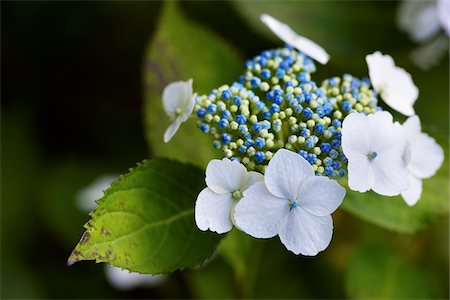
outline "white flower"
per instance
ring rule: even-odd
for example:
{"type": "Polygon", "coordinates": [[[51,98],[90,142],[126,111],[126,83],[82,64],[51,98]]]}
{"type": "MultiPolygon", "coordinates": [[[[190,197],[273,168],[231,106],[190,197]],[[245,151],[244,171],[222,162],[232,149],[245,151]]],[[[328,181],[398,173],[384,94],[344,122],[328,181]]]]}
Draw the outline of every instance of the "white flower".
{"type": "Polygon", "coordinates": [[[401,113],[408,116],[414,115],[415,113],[413,106],[418,96],[419,92],[412,79],[410,74],[403,69],[396,66],[391,56],[383,54],[379,52],[374,53],[366,56],[366,61],[368,66],[370,79],[375,91],[379,93],[384,102],[392,108],[401,113]]]}
{"type": "Polygon", "coordinates": [[[296,153],[285,149],[279,149],[270,161],[265,173],[264,182],[256,183],[244,192],[244,196],[236,205],[234,212],[234,219],[237,227],[251,236],[258,238],[269,238],[279,235],[281,241],[289,251],[298,254],[313,256],[326,249],[332,239],[333,224],[331,215],[342,202],[345,195],[345,189],[336,182],[327,177],[315,176],[312,166],[302,157],[296,153]]]}
{"type": "Polygon", "coordinates": [[[162,97],[163,105],[165,112],[169,116],[171,123],[167,129],[164,135],[164,142],[168,142],[173,137],[183,121],[184,123],[189,117],[191,115],[194,108],[196,94],[193,95],[192,86],[192,79],[186,81],[181,81],[173,82],[167,85],[164,89],[162,97]]]}
{"type": "Polygon", "coordinates": [[[299,35],[288,26],[287,24],[283,23],[269,15],[263,13],[260,17],[261,21],[276,35],[285,43],[294,47],[298,50],[304,53],[310,57],[316,60],[322,64],[326,64],[330,58],[328,53],[320,46],[312,41],[304,37],[299,35]]]}
{"type": "Polygon", "coordinates": [[[167,275],[157,274],[159,275],[141,274],[127,271],[120,268],[105,264],[105,274],[108,281],[112,286],[119,290],[128,291],[140,287],[151,287],[156,286],[163,282],[166,279],[167,275]]]}
{"type": "Polygon", "coordinates": [[[362,113],[351,113],[344,119],[342,127],[342,145],[343,151],[348,160],[348,182],[350,189],[361,192],[365,192],[371,189],[380,195],[391,196],[398,195],[408,188],[408,172],[403,161],[403,154],[405,150],[406,141],[404,132],[400,124],[394,123],[392,115],[386,111],[380,111],[367,116],[362,113]]]}
{"type": "Polygon", "coordinates": [[[209,230],[216,232],[220,234],[230,231],[232,226],[231,212],[234,206],[235,202],[242,198],[242,193],[249,187],[257,182],[263,181],[263,175],[256,172],[248,172],[244,166],[236,161],[232,161],[226,158],[219,160],[211,160],[208,165],[206,171],[206,180],[207,187],[200,192],[197,199],[195,207],[195,220],[198,228],[204,231],[209,230]]]}
{"type": "Polygon", "coordinates": [[[422,179],[429,178],[433,176],[443,163],[444,157],[443,151],[439,144],[431,137],[426,134],[421,132],[421,126],[419,116],[414,116],[407,119],[407,120],[403,125],[407,141],[404,158],[405,163],[409,172],[409,188],[401,193],[402,197],[409,206],[415,205],[420,198],[422,191],[422,179]]]}

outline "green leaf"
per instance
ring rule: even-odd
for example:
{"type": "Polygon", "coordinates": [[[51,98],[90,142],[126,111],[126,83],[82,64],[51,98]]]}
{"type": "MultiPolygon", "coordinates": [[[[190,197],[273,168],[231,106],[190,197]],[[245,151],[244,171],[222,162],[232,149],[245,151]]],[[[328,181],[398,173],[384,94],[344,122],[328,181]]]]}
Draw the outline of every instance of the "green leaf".
{"type": "Polygon", "coordinates": [[[200,26],[185,16],[176,2],[167,0],[164,5],[157,32],[151,43],[147,52],[144,73],[145,99],[145,114],[146,136],[148,144],[155,155],[173,158],[186,162],[191,162],[203,168],[209,161],[219,153],[213,149],[211,136],[203,134],[197,127],[194,117],[183,124],[172,140],[167,144],[163,143],[163,135],[168,125],[169,121],[162,108],[161,97],[164,86],[172,81],[193,79],[194,91],[199,94],[209,93],[213,89],[225,84],[232,84],[244,70],[241,58],[225,41],[206,28],[200,26]]]}
{"type": "Polygon", "coordinates": [[[405,261],[399,257],[393,254],[391,250],[385,246],[376,244],[377,245],[368,245],[359,249],[352,259],[346,275],[346,285],[348,296],[353,299],[430,299],[437,298],[436,288],[431,278],[418,267],[405,261]]]}
{"type": "MultiPolygon", "coordinates": [[[[410,207],[406,204],[401,196],[393,197],[388,197],[379,195],[371,191],[364,193],[352,191],[348,188],[342,207],[353,214],[365,220],[390,230],[405,233],[412,233],[424,228],[437,218],[448,215],[449,207],[448,196],[449,198],[449,192],[448,188],[442,188],[448,186],[448,166],[445,161],[441,168],[435,176],[429,179],[423,180],[423,191],[422,196],[418,203],[414,206],[410,207]]],[[[448,157],[447,150],[445,156],[448,157]]]]}
{"type": "Polygon", "coordinates": [[[220,239],[219,235],[208,232],[202,232],[196,227],[193,216],[195,199],[204,185],[204,176],[203,171],[195,167],[177,162],[164,159],[158,159],[144,162],[112,184],[110,188],[105,191],[105,195],[98,202],[98,207],[90,214],[92,218],[85,226],[87,230],[67,261],[69,265],[82,260],[94,260],[106,263],[140,273],[154,274],[168,272],[198,265],[205,261],[212,253],[220,239]]]}

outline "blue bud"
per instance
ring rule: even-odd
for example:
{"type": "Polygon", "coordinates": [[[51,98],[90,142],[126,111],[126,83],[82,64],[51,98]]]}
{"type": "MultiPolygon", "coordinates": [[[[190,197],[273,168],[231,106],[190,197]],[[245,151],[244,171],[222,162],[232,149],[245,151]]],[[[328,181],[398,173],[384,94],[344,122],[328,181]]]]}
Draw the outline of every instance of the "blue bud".
{"type": "Polygon", "coordinates": [[[282,104],[284,100],[282,96],[276,96],[274,99],[274,103],[278,105],[281,105],[282,104]]]}
{"type": "Polygon", "coordinates": [[[335,87],[337,84],[338,83],[336,78],[332,78],[328,80],[329,85],[333,87],[335,87]]]}
{"type": "Polygon", "coordinates": [[[280,110],[279,105],[278,105],[274,103],[274,104],[271,105],[270,110],[272,113],[278,112],[280,110]]]}
{"type": "Polygon", "coordinates": [[[302,105],[298,104],[300,105],[298,105],[294,107],[294,111],[299,114],[303,111],[303,109],[302,105]]]}
{"type": "Polygon", "coordinates": [[[261,56],[267,59],[269,59],[273,56],[272,55],[271,51],[267,50],[265,50],[261,52],[261,56]]]}
{"type": "Polygon", "coordinates": [[[271,73],[269,69],[264,69],[260,72],[262,73],[260,74],[263,79],[267,79],[271,77],[271,73]]]}
{"type": "Polygon", "coordinates": [[[290,81],[286,81],[284,85],[286,86],[284,87],[289,87],[289,86],[293,87],[295,85],[290,81]]]}
{"type": "Polygon", "coordinates": [[[308,149],[310,149],[314,147],[314,143],[312,139],[311,140],[310,138],[306,140],[305,143],[305,147],[308,149]]]}
{"type": "Polygon", "coordinates": [[[298,105],[298,103],[297,99],[292,99],[289,101],[289,105],[292,107],[294,107],[298,105]]]}
{"type": "Polygon", "coordinates": [[[264,120],[261,122],[260,123],[262,127],[262,129],[270,129],[271,127],[271,122],[268,121],[268,120],[264,120]]]}
{"type": "Polygon", "coordinates": [[[217,110],[217,106],[214,104],[210,104],[207,108],[208,112],[212,114],[216,112],[217,110]]]}
{"type": "Polygon", "coordinates": [[[255,144],[257,148],[263,148],[265,146],[265,142],[264,138],[260,137],[259,137],[255,139],[255,144]]]}
{"type": "Polygon", "coordinates": [[[308,81],[307,74],[308,73],[302,72],[298,74],[297,78],[300,83],[304,83],[308,81]]]}
{"type": "Polygon", "coordinates": [[[245,63],[245,68],[247,68],[248,69],[253,67],[253,62],[251,60],[247,60],[245,63]]]}
{"type": "Polygon", "coordinates": [[[346,175],[346,171],[344,169],[340,169],[339,171],[339,175],[340,177],[344,177],[346,175]]]}
{"type": "Polygon", "coordinates": [[[280,69],[277,69],[275,74],[276,76],[277,77],[281,79],[282,78],[285,76],[285,71],[283,69],[279,68],[280,69]]]}
{"type": "Polygon", "coordinates": [[[275,91],[272,90],[266,93],[266,98],[269,100],[273,100],[275,96],[275,91]]]}
{"type": "Polygon", "coordinates": [[[333,167],[329,166],[328,166],[324,168],[324,172],[327,176],[331,176],[332,175],[334,171],[333,167]]]}
{"type": "Polygon", "coordinates": [[[320,146],[321,151],[326,154],[330,152],[331,148],[330,144],[328,143],[322,143],[320,146]]]}
{"type": "Polygon", "coordinates": [[[337,128],[341,127],[342,125],[341,121],[337,119],[335,119],[332,121],[332,125],[337,128]]]}
{"type": "Polygon", "coordinates": [[[205,133],[209,132],[210,128],[208,124],[204,123],[203,122],[200,126],[200,130],[204,133],[205,133]]]}
{"type": "Polygon", "coordinates": [[[263,118],[267,120],[269,120],[271,117],[272,113],[268,110],[267,110],[263,112],[263,118]]]}
{"type": "Polygon", "coordinates": [[[238,115],[236,115],[235,119],[238,124],[241,125],[245,124],[247,120],[248,119],[244,116],[246,115],[240,114],[238,115]]]}
{"type": "Polygon", "coordinates": [[[260,151],[257,151],[255,154],[255,160],[259,163],[263,162],[265,160],[265,156],[264,152],[260,151]]]}
{"type": "Polygon", "coordinates": [[[232,116],[230,111],[228,110],[226,110],[222,112],[222,118],[229,120],[230,120],[232,116]]]}
{"type": "Polygon", "coordinates": [[[242,101],[241,97],[237,96],[236,95],[233,99],[234,104],[239,106],[240,104],[241,106],[242,101]]]}
{"type": "Polygon", "coordinates": [[[303,112],[304,117],[309,119],[310,118],[311,118],[313,113],[311,109],[308,107],[304,109],[303,112]]]}
{"type": "Polygon", "coordinates": [[[310,135],[310,130],[306,128],[303,128],[300,133],[301,136],[305,138],[309,137],[310,135]]]}
{"type": "Polygon", "coordinates": [[[334,136],[335,138],[340,140],[342,136],[342,133],[337,131],[334,133],[334,136]]]}
{"type": "Polygon", "coordinates": [[[215,149],[219,149],[221,147],[221,143],[217,140],[216,139],[213,143],[213,146],[215,149]]]}
{"type": "Polygon", "coordinates": [[[342,104],[342,108],[344,111],[348,111],[351,110],[352,106],[352,104],[348,101],[343,101],[342,104]]]}
{"type": "Polygon", "coordinates": [[[267,65],[267,60],[266,59],[262,57],[262,59],[261,57],[258,62],[262,67],[263,65],[263,67],[267,65]]]}
{"type": "Polygon", "coordinates": [[[311,153],[307,155],[307,159],[310,164],[314,164],[317,160],[317,155],[315,154],[311,154],[311,153]]]}
{"type": "Polygon", "coordinates": [[[251,133],[247,131],[247,133],[246,131],[243,135],[246,140],[252,139],[252,137],[251,133]]]}
{"type": "Polygon", "coordinates": [[[247,146],[243,145],[239,147],[239,151],[242,153],[246,153],[247,151],[247,146]]]}
{"type": "Polygon", "coordinates": [[[304,93],[305,102],[309,103],[313,98],[311,94],[307,93],[304,93]]]}
{"type": "Polygon", "coordinates": [[[301,94],[296,97],[298,98],[296,98],[299,103],[301,103],[305,102],[305,96],[302,94],[301,94]]]}
{"type": "Polygon", "coordinates": [[[221,99],[227,100],[231,99],[232,95],[232,94],[230,90],[224,90],[222,93],[221,97],[223,98],[221,99]]]}
{"type": "Polygon", "coordinates": [[[250,147],[252,147],[255,143],[255,141],[251,139],[247,139],[245,142],[245,146],[250,147]]]}
{"type": "Polygon", "coordinates": [[[340,147],[340,140],[336,139],[334,139],[331,143],[331,147],[335,149],[339,149],[340,147]]]}
{"type": "Polygon", "coordinates": [[[257,122],[253,124],[252,127],[255,132],[259,132],[262,128],[261,124],[260,124],[257,122]]]}
{"type": "Polygon", "coordinates": [[[259,110],[263,110],[265,107],[265,103],[263,101],[260,101],[256,102],[256,108],[259,110]]]}
{"type": "Polygon", "coordinates": [[[231,157],[230,159],[231,161],[235,161],[240,162],[239,158],[235,157],[231,157]]]}
{"type": "Polygon", "coordinates": [[[206,110],[203,108],[199,108],[197,112],[197,116],[200,118],[204,118],[206,114],[206,110]]]}
{"type": "Polygon", "coordinates": [[[332,167],[335,169],[339,169],[339,168],[341,165],[339,161],[335,160],[334,160],[332,164],[332,167]]]}
{"type": "Polygon", "coordinates": [[[248,132],[248,129],[246,125],[239,125],[238,130],[240,133],[244,134],[248,132]]]}
{"type": "Polygon", "coordinates": [[[258,87],[261,83],[261,80],[257,77],[255,77],[251,79],[250,83],[253,88],[254,88],[258,87]]]}
{"type": "Polygon", "coordinates": [[[221,135],[221,139],[223,143],[227,145],[228,144],[231,142],[231,138],[230,134],[226,133],[224,133],[221,135]]]}
{"type": "Polygon", "coordinates": [[[323,161],[324,165],[327,166],[332,166],[333,162],[333,159],[329,157],[326,157],[323,161]]]}
{"type": "Polygon", "coordinates": [[[334,159],[338,157],[338,151],[337,151],[334,149],[332,149],[331,151],[330,149],[329,156],[334,159]]]}
{"type": "Polygon", "coordinates": [[[324,125],[319,123],[320,124],[316,124],[314,128],[316,133],[318,134],[322,134],[323,133],[325,128],[324,129],[324,125]]]}
{"type": "Polygon", "coordinates": [[[308,152],[304,150],[299,150],[298,153],[300,155],[306,159],[307,159],[308,156],[308,152]]]}
{"type": "Polygon", "coordinates": [[[219,128],[223,129],[227,127],[228,127],[229,123],[230,122],[226,119],[221,119],[218,124],[219,128]]]}

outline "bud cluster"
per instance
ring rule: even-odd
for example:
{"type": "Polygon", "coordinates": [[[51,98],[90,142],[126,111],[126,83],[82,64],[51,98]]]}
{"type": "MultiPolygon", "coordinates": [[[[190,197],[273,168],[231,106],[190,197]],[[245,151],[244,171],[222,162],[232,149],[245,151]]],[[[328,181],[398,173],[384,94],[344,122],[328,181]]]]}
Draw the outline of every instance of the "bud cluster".
{"type": "Polygon", "coordinates": [[[284,148],[297,152],[311,164],[317,175],[323,175],[331,177],[344,176],[347,162],[341,147],[341,128],[343,119],[350,113],[355,112],[374,113],[377,109],[377,101],[375,92],[371,90],[368,81],[361,80],[345,74],[342,78],[336,77],[324,81],[319,88],[311,78],[311,74],[316,69],[312,60],[303,54],[289,47],[265,51],[246,63],[246,73],[230,86],[224,85],[214,90],[208,95],[197,96],[195,110],[201,131],[213,135],[213,146],[223,151],[224,157],[240,161],[250,170],[257,170],[264,173],[267,164],[278,149],[284,148]]]}

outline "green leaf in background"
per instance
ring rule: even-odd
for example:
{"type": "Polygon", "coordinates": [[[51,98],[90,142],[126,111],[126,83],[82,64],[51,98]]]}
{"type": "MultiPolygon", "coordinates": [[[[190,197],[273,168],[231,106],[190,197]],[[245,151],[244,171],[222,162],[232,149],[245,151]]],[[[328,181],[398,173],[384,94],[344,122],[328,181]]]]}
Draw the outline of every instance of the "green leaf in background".
{"type": "Polygon", "coordinates": [[[395,29],[395,22],[386,22],[387,19],[394,21],[396,3],[381,3],[365,1],[356,2],[352,1],[325,2],[317,1],[276,1],[259,0],[255,1],[233,1],[237,11],[257,30],[279,44],[283,43],[260,21],[259,16],[263,13],[269,14],[287,24],[296,32],[316,42],[327,50],[331,57],[328,67],[332,65],[346,66],[347,70],[340,70],[344,72],[365,71],[365,65],[364,56],[378,49],[392,49],[398,40],[409,41],[395,29]],[[355,60],[355,55],[361,58],[355,60]]]}
{"type": "Polygon", "coordinates": [[[90,214],[92,218],[85,226],[87,230],[69,258],[68,263],[72,264],[82,260],[95,260],[99,262],[105,262],[135,272],[153,274],[169,272],[179,269],[193,267],[202,263],[211,255],[220,239],[219,235],[208,232],[202,232],[196,227],[194,219],[194,205],[196,197],[204,185],[204,176],[203,171],[195,167],[177,162],[164,159],[158,159],[145,162],[112,184],[103,197],[98,202],[98,207],[90,214]]]}
{"type": "Polygon", "coordinates": [[[416,266],[405,261],[396,255],[386,246],[382,244],[374,244],[361,247],[356,253],[352,259],[346,275],[346,287],[348,295],[351,299],[427,299],[438,298],[435,286],[429,276],[422,270],[416,266]]]}
{"type": "Polygon", "coordinates": [[[223,84],[232,84],[244,70],[242,61],[237,53],[219,37],[209,30],[199,25],[185,16],[175,1],[167,1],[164,5],[157,31],[150,44],[146,57],[144,71],[145,101],[145,121],[147,142],[155,155],[173,158],[186,162],[191,162],[204,168],[210,159],[217,157],[218,152],[212,148],[212,141],[210,137],[201,133],[196,124],[194,118],[184,123],[171,141],[167,144],[163,143],[163,135],[170,121],[162,109],[161,97],[164,86],[173,81],[193,79],[194,92],[201,94],[207,93],[223,84]]]}

